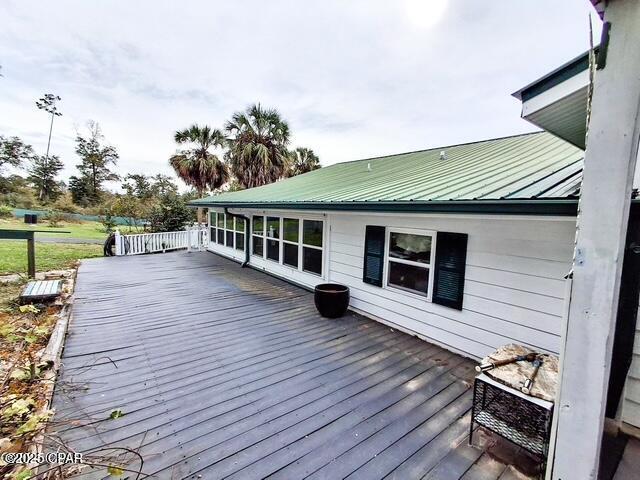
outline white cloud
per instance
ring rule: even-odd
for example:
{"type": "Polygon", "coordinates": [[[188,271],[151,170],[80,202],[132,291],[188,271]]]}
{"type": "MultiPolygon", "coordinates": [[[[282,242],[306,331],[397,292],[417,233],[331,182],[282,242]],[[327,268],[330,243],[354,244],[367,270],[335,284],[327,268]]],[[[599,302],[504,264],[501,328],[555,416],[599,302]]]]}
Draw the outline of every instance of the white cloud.
{"type": "Polygon", "coordinates": [[[434,26],[439,23],[447,10],[448,0],[405,0],[406,15],[410,23],[419,28],[429,28],[434,26]]]}
{"type": "Polygon", "coordinates": [[[373,0],[302,2],[292,0],[227,2],[112,1],[108,2],[9,0],[1,3],[0,60],[4,77],[0,78],[0,134],[19,135],[41,150],[45,147],[48,119],[33,103],[45,92],[60,94],[63,117],[56,119],[52,148],[66,163],[65,175],[73,173],[76,159],[73,142],[75,131],[89,119],[98,120],[108,140],[119,148],[119,172],[171,173],[166,160],[173,152],[172,132],[195,122],[221,127],[233,112],[255,102],[278,108],[292,126],[294,144],[309,146],[319,153],[323,164],[528,131],[534,129],[519,117],[519,104],[509,93],[588,48],[588,3],[583,0],[520,2],[504,0],[480,3],[473,0],[404,0],[400,2],[373,0]]]}

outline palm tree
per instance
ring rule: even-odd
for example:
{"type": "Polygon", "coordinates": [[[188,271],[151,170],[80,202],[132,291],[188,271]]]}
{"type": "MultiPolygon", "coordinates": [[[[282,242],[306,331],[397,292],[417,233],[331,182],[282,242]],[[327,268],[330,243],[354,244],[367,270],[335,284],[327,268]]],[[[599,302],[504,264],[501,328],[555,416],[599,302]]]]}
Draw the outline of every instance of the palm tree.
{"type": "MultiPolygon", "coordinates": [[[[209,151],[210,148],[221,147],[225,145],[225,137],[219,129],[212,129],[208,126],[200,126],[195,124],[187,129],[176,132],[174,138],[177,144],[192,147],[178,152],[169,159],[170,164],[178,175],[186,184],[195,188],[199,197],[204,196],[205,191],[218,189],[228,181],[229,177],[227,166],[214,154],[209,151]]],[[[198,208],[198,221],[202,222],[202,209],[198,208]]]]}
{"type": "Polygon", "coordinates": [[[290,177],[309,172],[320,168],[319,158],[311,149],[303,147],[299,147],[290,152],[289,162],[287,176],[290,177]]]}
{"type": "Polygon", "coordinates": [[[288,163],[289,126],[280,116],[276,109],[264,109],[258,104],[247,108],[245,112],[236,112],[226,124],[225,129],[229,136],[228,141],[228,150],[226,156],[232,172],[241,186],[245,188],[250,188],[271,183],[285,176],[288,163]]]}

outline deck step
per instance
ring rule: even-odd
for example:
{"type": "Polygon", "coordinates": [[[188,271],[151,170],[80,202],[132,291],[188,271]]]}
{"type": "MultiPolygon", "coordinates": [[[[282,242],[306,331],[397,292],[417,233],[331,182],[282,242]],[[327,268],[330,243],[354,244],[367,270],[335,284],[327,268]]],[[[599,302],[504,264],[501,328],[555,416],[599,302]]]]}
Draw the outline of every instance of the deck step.
{"type": "Polygon", "coordinates": [[[62,288],[62,280],[45,280],[43,281],[32,281],[28,282],[20,296],[21,303],[29,303],[45,301],[54,299],[60,295],[62,288]]]}

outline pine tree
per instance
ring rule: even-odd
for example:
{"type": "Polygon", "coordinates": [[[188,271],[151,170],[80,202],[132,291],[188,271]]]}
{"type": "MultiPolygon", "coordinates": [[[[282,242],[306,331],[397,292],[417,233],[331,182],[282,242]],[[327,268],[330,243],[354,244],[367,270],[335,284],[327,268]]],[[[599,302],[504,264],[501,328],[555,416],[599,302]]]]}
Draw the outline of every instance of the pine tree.
{"type": "Polygon", "coordinates": [[[55,179],[64,166],[63,162],[56,156],[49,156],[48,160],[45,156],[34,156],[28,169],[28,180],[40,194],[40,199],[43,203],[47,203],[56,199],[61,193],[61,184],[55,179]]]}
{"type": "MultiPolygon", "coordinates": [[[[107,181],[114,181],[119,179],[118,175],[111,171],[111,166],[116,165],[119,156],[115,147],[108,145],[104,145],[104,137],[98,124],[94,122],[88,122],[89,135],[85,137],[79,134],[76,136],[76,152],[81,158],[81,163],[77,165],[80,175],[79,177],[72,177],[76,190],[75,198],[80,192],[86,203],[91,204],[96,204],[99,200],[103,183],[107,181]]],[[[70,190],[71,188],[72,179],[70,179],[70,190]]]]}

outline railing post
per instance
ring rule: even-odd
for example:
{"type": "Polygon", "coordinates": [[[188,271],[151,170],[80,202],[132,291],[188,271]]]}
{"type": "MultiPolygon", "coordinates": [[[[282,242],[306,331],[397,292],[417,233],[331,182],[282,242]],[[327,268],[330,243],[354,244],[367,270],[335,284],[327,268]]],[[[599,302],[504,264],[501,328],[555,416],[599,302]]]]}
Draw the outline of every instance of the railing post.
{"type": "Polygon", "coordinates": [[[115,232],[115,256],[119,256],[123,255],[122,242],[122,237],[118,229],[116,229],[115,232]]]}
{"type": "Polygon", "coordinates": [[[186,226],[187,247],[187,252],[190,253],[191,253],[192,248],[191,230],[191,226],[189,225],[186,226]]]}
{"type": "Polygon", "coordinates": [[[36,278],[35,251],[35,247],[34,234],[35,233],[31,232],[27,239],[27,246],[28,268],[28,274],[29,278],[36,278]]]}

